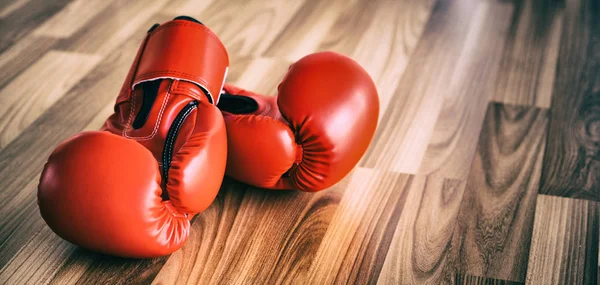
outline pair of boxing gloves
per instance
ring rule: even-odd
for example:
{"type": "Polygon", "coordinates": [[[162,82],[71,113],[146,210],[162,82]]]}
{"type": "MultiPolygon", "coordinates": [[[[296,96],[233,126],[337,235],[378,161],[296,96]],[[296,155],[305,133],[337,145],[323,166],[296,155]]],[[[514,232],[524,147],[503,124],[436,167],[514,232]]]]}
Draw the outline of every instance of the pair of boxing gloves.
{"type": "Polygon", "coordinates": [[[279,86],[277,97],[265,96],[224,84],[229,64],[227,51],[218,38],[203,24],[189,17],[179,17],[171,21],[151,28],[143,41],[116,101],[114,112],[107,120],[101,130],[80,133],[60,144],[49,157],[41,176],[38,191],[38,199],[41,215],[52,230],[67,241],[94,251],[125,257],[144,258],[167,255],[183,246],[189,235],[191,218],[208,207],[216,197],[224,175],[261,188],[318,191],[335,184],[351,171],[368,147],[377,125],[379,105],[375,86],[368,74],[352,59],[330,52],[318,53],[304,57],[292,65],[279,86]]]}

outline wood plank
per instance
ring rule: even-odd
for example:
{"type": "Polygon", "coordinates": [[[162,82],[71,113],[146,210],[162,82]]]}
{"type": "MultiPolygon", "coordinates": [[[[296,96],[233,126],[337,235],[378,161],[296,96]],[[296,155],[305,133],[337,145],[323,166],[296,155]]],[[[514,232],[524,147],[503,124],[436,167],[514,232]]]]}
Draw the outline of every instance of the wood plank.
{"type": "MultiPolygon", "coordinates": [[[[213,4],[215,0],[198,1],[190,0],[173,0],[161,10],[162,14],[173,16],[186,15],[197,19],[204,23],[205,19],[201,16],[203,11],[213,4]]],[[[231,4],[235,5],[234,3],[231,4]]]]}
{"type": "Polygon", "coordinates": [[[345,6],[352,5],[352,2],[346,1],[332,0],[334,1],[306,1],[298,10],[287,24],[282,31],[269,46],[263,55],[269,57],[284,58],[291,61],[296,61],[304,56],[317,51],[320,42],[325,38],[339,16],[339,11],[343,10],[345,6]]]}
{"type": "MultiPolygon", "coordinates": [[[[44,284],[48,283],[59,284],[91,283],[112,284],[130,283],[134,284],[149,283],[156,275],[168,257],[142,260],[137,260],[118,258],[91,252],[73,245],[63,240],[51,231],[46,225],[32,238],[21,249],[0,272],[0,282],[4,281],[8,283],[23,281],[29,284],[44,284]]],[[[35,218],[41,220],[38,212],[35,218]]]]}
{"type": "Polygon", "coordinates": [[[23,38],[9,48],[0,53],[0,88],[3,88],[17,76],[32,65],[55,46],[58,40],[54,38],[42,37],[38,37],[31,34],[23,38]]]}
{"type": "Polygon", "coordinates": [[[56,274],[57,279],[50,280],[50,284],[65,284],[61,282],[68,282],[76,284],[148,284],[153,280],[160,269],[169,256],[150,259],[127,259],[104,255],[80,249],[75,251],[69,259],[75,261],[65,263],[56,274]],[[81,265],[85,265],[85,271],[81,273],[82,270],[81,265]],[[82,276],[68,276],[73,273],[82,276]],[[91,261],[88,266],[89,259],[91,261]]]}
{"type": "MultiPolygon", "coordinates": [[[[324,50],[333,51],[347,55],[351,55],[358,44],[364,38],[364,34],[373,26],[372,22],[377,20],[377,14],[381,14],[383,9],[390,12],[395,13],[402,12],[393,4],[404,4],[408,11],[421,5],[407,1],[397,1],[379,0],[365,1],[357,0],[349,3],[343,6],[331,27],[320,42],[317,50],[324,50]]],[[[402,15],[396,14],[396,19],[403,19],[402,15]]],[[[387,23],[386,27],[393,27],[392,23],[387,23]]],[[[386,42],[380,40],[380,43],[386,44],[386,42]]],[[[379,32],[384,32],[380,28],[379,32]]]]}
{"type": "Polygon", "coordinates": [[[358,62],[371,76],[378,87],[378,92],[380,103],[380,118],[382,117],[403,75],[415,48],[430,17],[435,1],[429,0],[425,1],[419,0],[403,0],[372,3],[368,1],[360,2],[369,7],[377,7],[372,13],[368,7],[368,13],[363,12],[362,6],[354,7],[340,17],[318,50],[333,50],[349,56],[358,62]],[[354,14],[360,11],[358,22],[347,18],[354,18],[354,14]],[[361,37],[348,37],[347,34],[359,34],[361,37]],[[370,20],[365,14],[372,16],[370,20]],[[365,23],[368,19],[371,23],[365,23]]]}
{"type": "Polygon", "coordinates": [[[496,279],[485,277],[469,275],[457,274],[455,280],[456,280],[454,284],[469,285],[520,285],[525,283],[519,282],[511,281],[496,279]]]}
{"type": "Polygon", "coordinates": [[[200,214],[193,224],[192,235],[183,249],[168,260],[155,280],[155,284],[167,284],[184,283],[191,284],[288,283],[290,279],[304,271],[310,264],[344,190],[348,184],[347,180],[326,191],[311,193],[295,191],[267,191],[250,187],[226,178],[218,198],[208,210],[200,214]]]}
{"type": "Polygon", "coordinates": [[[446,179],[437,175],[425,176],[416,175],[412,182],[403,210],[391,242],[390,249],[385,257],[381,272],[377,280],[379,284],[427,284],[454,283],[456,267],[453,263],[456,248],[454,232],[465,187],[465,183],[458,180],[446,179]]]}
{"type": "Polygon", "coordinates": [[[149,284],[155,277],[162,264],[166,261],[167,257],[141,260],[118,258],[91,252],[68,243],[54,234],[48,227],[44,227],[11,261],[0,273],[0,281],[11,282],[23,282],[30,284],[149,284]]]}
{"type": "Polygon", "coordinates": [[[39,60],[0,91],[3,95],[0,99],[0,141],[0,149],[5,147],[47,109],[58,100],[79,81],[102,59],[98,56],[66,52],[50,51],[39,60]],[[44,77],[43,81],[39,80],[44,77]]]}
{"type": "Polygon", "coordinates": [[[600,202],[600,56],[600,22],[600,6],[597,1],[574,0],[569,2],[565,9],[558,63],[551,108],[552,112],[548,135],[548,144],[546,150],[540,193],[545,194],[587,199],[600,202]]]}
{"type": "Polygon", "coordinates": [[[46,20],[51,17],[65,6],[66,6],[69,0],[57,0],[55,1],[28,1],[8,15],[4,18],[0,19],[0,53],[2,52],[22,38],[46,20]]]}
{"type": "Polygon", "coordinates": [[[600,203],[576,199],[544,195],[538,195],[527,276],[527,284],[598,284],[598,250],[600,219],[600,203]]]}
{"type": "MultiPolygon", "coordinates": [[[[469,168],[476,150],[477,141],[485,115],[489,99],[490,92],[497,77],[500,57],[514,7],[506,3],[486,2],[481,2],[475,7],[476,13],[471,20],[471,27],[465,40],[465,44],[455,69],[447,92],[443,93],[443,101],[427,147],[417,173],[425,174],[438,173],[444,177],[456,179],[467,179],[469,168]]],[[[418,143],[423,144],[423,140],[418,143]]]]}
{"type": "MultiPolygon", "coordinates": [[[[240,57],[235,59],[235,64],[231,64],[227,74],[226,83],[233,84],[237,84],[239,79],[243,76],[244,76],[244,73],[249,65],[255,61],[255,57],[240,57]]],[[[247,88],[251,88],[249,87],[244,87],[247,88]]]]}
{"type": "Polygon", "coordinates": [[[146,31],[155,23],[162,23],[172,19],[166,16],[154,15],[161,10],[167,3],[160,0],[151,0],[149,1],[136,1],[128,2],[114,1],[107,7],[90,20],[87,25],[73,33],[71,37],[67,39],[63,39],[58,46],[59,49],[82,53],[102,55],[107,55],[127,40],[133,37],[139,42],[143,40],[146,31]]]}
{"type": "Polygon", "coordinates": [[[9,200],[4,203],[4,207],[0,211],[0,244],[0,268],[3,268],[24,245],[44,226],[44,222],[39,215],[39,210],[37,206],[37,187],[39,180],[39,172],[32,180],[9,200]],[[28,221],[25,223],[22,221],[28,221]]]}
{"type": "Polygon", "coordinates": [[[405,208],[410,208],[407,199],[408,191],[417,183],[412,176],[378,170],[363,168],[357,168],[354,172],[348,187],[344,194],[308,271],[292,280],[292,283],[303,284],[364,284],[374,282],[378,277],[398,224],[399,219],[405,208]]]}
{"type": "MultiPolygon", "coordinates": [[[[77,284],[77,283],[81,277],[95,260],[92,258],[88,258],[88,255],[82,254],[71,254],[69,258],[55,274],[52,278],[47,284],[58,284],[62,285],[73,284],[77,284]]],[[[76,251],[84,251],[86,250],[77,247],[76,251]]]]}
{"type": "MultiPolygon", "coordinates": [[[[276,40],[281,32],[288,27],[290,20],[297,14],[300,7],[306,1],[294,1],[290,2],[276,1],[217,1],[208,7],[196,10],[192,14],[214,31],[224,43],[227,48],[230,55],[232,69],[236,63],[236,58],[243,57],[255,57],[262,56],[270,45],[276,40]]],[[[311,2],[311,6],[316,2],[311,2]]]]}
{"type": "Polygon", "coordinates": [[[0,19],[3,19],[26,4],[28,2],[32,0],[16,0],[9,4],[4,6],[0,11],[0,19]]]}
{"type": "Polygon", "coordinates": [[[74,0],[59,12],[38,27],[33,33],[38,36],[44,36],[60,38],[68,38],[87,23],[92,18],[108,6],[113,1],[99,0],[74,0]]]}
{"type": "Polygon", "coordinates": [[[108,117],[114,113],[114,102],[110,102],[100,110],[94,117],[82,130],[82,131],[86,131],[99,130],[102,126],[108,117]]]}
{"type": "MultiPolygon", "coordinates": [[[[63,240],[51,231],[48,227],[44,225],[43,229],[39,232],[25,244],[22,250],[9,261],[0,271],[0,283],[5,284],[15,284],[19,283],[34,284],[45,284],[54,275],[69,256],[70,252],[74,251],[75,246],[63,240]]],[[[28,217],[28,219],[42,219],[38,212],[35,217],[28,217]]]]}
{"type": "Polygon", "coordinates": [[[548,118],[548,111],[530,107],[513,106],[494,103],[489,105],[474,160],[472,164],[458,220],[457,228],[459,251],[456,262],[460,271],[472,275],[519,282],[525,282],[535,207],[535,201],[539,187],[548,118]]]}
{"type": "Polygon", "coordinates": [[[469,166],[476,147],[477,138],[488,101],[487,94],[490,84],[497,74],[498,58],[513,8],[508,3],[458,1],[450,3],[446,2],[438,2],[406,69],[404,75],[383,115],[372,144],[361,163],[363,167],[389,168],[395,172],[428,174],[438,172],[451,178],[466,179],[469,166]]]}
{"type": "Polygon", "coordinates": [[[145,30],[156,22],[165,22],[173,17],[156,17],[150,21],[152,14],[159,10],[164,3],[160,1],[149,2],[137,1],[132,5],[125,5],[117,1],[100,12],[79,29],[68,39],[59,40],[53,37],[39,36],[30,33],[7,50],[0,53],[0,89],[4,86],[48,51],[53,48],[78,52],[105,55],[109,53],[130,37],[136,37],[140,42],[143,38],[144,33],[135,33],[136,31],[145,30]]]}
{"type": "Polygon", "coordinates": [[[514,1],[516,6],[504,53],[501,60],[500,73],[495,90],[492,96],[493,101],[512,104],[535,106],[546,108],[550,107],[553,86],[562,28],[562,8],[559,2],[551,0],[537,0],[533,1],[514,1]]]}
{"type": "Polygon", "coordinates": [[[277,87],[283,78],[292,62],[280,59],[266,58],[260,57],[246,63],[245,66],[238,66],[245,71],[232,83],[235,85],[248,90],[269,96],[273,96],[277,95],[277,87]]]}
{"type": "MultiPolygon", "coordinates": [[[[360,164],[362,167],[387,169],[393,167],[397,172],[406,173],[416,173],[425,150],[425,144],[429,139],[441,105],[443,91],[447,89],[466,36],[465,30],[469,28],[469,21],[455,19],[470,19],[473,15],[473,9],[461,9],[462,2],[451,3],[447,1],[438,1],[433,9],[430,19],[425,27],[422,35],[412,54],[399,84],[391,96],[386,108],[380,110],[380,123],[370,146],[360,164]]],[[[367,50],[367,45],[362,47],[367,50]]]]}

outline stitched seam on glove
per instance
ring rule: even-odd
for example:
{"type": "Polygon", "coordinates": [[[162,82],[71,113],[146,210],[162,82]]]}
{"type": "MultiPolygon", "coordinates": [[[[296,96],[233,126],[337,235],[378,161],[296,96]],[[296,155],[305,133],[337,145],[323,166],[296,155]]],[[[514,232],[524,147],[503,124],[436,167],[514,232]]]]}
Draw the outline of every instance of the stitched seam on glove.
{"type": "Polygon", "coordinates": [[[153,130],[151,134],[145,137],[138,137],[127,135],[127,131],[132,129],[131,126],[135,111],[135,100],[132,100],[132,107],[130,112],[130,116],[126,126],[122,133],[124,137],[137,140],[138,141],[151,140],[155,135],[160,125],[167,103],[169,100],[171,92],[171,88],[173,81],[169,83],[167,94],[166,94],[160,109],[158,117],[153,130]]]}

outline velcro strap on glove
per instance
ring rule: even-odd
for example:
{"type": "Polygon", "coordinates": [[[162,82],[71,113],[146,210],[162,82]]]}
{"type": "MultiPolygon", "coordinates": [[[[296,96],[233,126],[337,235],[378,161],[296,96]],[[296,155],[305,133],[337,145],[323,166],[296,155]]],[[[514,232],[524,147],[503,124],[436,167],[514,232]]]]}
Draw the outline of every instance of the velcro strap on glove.
{"type": "Polygon", "coordinates": [[[136,60],[117,99],[117,104],[129,100],[136,85],[143,82],[166,78],[187,81],[194,83],[201,87],[213,104],[217,104],[227,73],[229,62],[227,51],[222,43],[213,32],[203,25],[198,23],[182,20],[174,20],[164,24],[149,32],[137,55],[136,60]]]}

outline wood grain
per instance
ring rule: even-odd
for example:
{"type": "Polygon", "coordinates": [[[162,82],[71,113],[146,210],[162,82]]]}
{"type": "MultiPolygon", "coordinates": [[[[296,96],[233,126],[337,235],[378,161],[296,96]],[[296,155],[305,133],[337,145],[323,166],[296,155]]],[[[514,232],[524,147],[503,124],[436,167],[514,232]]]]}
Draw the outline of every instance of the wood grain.
{"type": "Polygon", "coordinates": [[[404,175],[372,169],[358,168],[354,172],[347,188],[335,212],[308,271],[293,281],[299,284],[314,284],[318,283],[329,284],[364,284],[377,279],[388,251],[401,214],[407,205],[407,193],[411,187],[413,179],[410,175],[404,175]]]}
{"type": "Polygon", "coordinates": [[[98,13],[108,6],[113,1],[99,0],[86,1],[80,0],[75,0],[69,4],[59,12],[36,29],[33,33],[38,36],[44,36],[60,38],[67,38],[82,27],[92,18],[98,13]]]}
{"type": "Polygon", "coordinates": [[[272,57],[271,55],[265,55],[265,52],[279,35],[283,31],[305,1],[294,1],[290,2],[280,1],[238,1],[216,1],[211,5],[200,11],[194,11],[193,15],[195,15],[209,27],[217,33],[226,46],[231,58],[231,67],[234,68],[236,63],[236,58],[252,56],[255,57],[261,56],[272,57]]]}
{"type": "Polygon", "coordinates": [[[548,143],[545,156],[540,193],[568,197],[589,199],[600,202],[600,16],[600,4],[596,1],[583,1],[570,1],[565,9],[557,71],[551,108],[552,112],[548,135],[548,143]]]}
{"type": "Polygon", "coordinates": [[[57,101],[78,82],[100,61],[101,57],[97,56],[66,52],[50,51],[8,85],[0,91],[3,95],[0,99],[0,132],[0,149],[5,147],[47,109],[57,101]],[[45,78],[46,80],[39,82],[38,78],[45,78]]]}
{"type": "MultiPolygon", "coordinates": [[[[397,14],[404,11],[398,9],[398,5],[407,4],[402,1],[374,0],[376,1],[350,1],[339,10],[333,23],[327,33],[319,43],[317,50],[329,50],[348,55],[352,54],[353,50],[364,36],[368,29],[374,26],[372,22],[377,20],[383,9],[396,14],[396,19],[402,19],[403,17],[397,14]],[[348,37],[347,34],[354,34],[354,37],[348,37]]],[[[416,8],[420,5],[405,5],[411,8],[416,8]]],[[[385,27],[395,27],[389,24],[385,27]]],[[[380,28],[378,31],[383,32],[380,28]]]]}
{"type": "Polygon", "coordinates": [[[527,284],[598,284],[598,250],[600,219],[600,206],[597,202],[544,195],[538,195],[527,276],[527,284]]]}
{"type": "Polygon", "coordinates": [[[378,283],[385,284],[429,284],[452,283],[456,269],[453,256],[455,251],[454,231],[466,183],[458,180],[447,179],[434,175],[426,177],[418,175],[412,182],[406,198],[405,207],[394,232],[389,251],[385,258],[381,272],[378,278],[378,283]]]}
{"type": "Polygon", "coordinates": [[[475,8],[476,12],[471,21],[471,27],[465,40],[464,46],[446,92],[442,95],[443,101],[426,150],[417,172],[424,174],[438,173],[446,178],[461,179],[467,179],[468,171],[476,149],[477,140],[485,115],[490,93],[493,83],[497,79],[499,60],[502,49],[502,44],[505,40],[513,7],[505,3],[480,2],[475,8]]]}
{"type": "Polygon", "coordinates": [[[504,39],[512,11],[512,6],[504,3],[494,3],[486,2],[476,3],[466,1],[448,3],[439,1],[424,32],[419,45],[413,55],[414,60],[408,65],[404,76],[382,118],[382,123],[375,135],[374,143],[365,156],[361,165],[367,167],[390,168],[396,172],[429,174],[439,172],[447,178],[466,179],[479,132],[488,101],[487,94],[493,81],[496,77],[501,44],[504,39]],[[470,18],[468,23],[456,20],[470,18]],[[485,37],[484,45],[479,42],[485,37]],[[423,77],[422,73],[430,76],[423,77]]]}
{"type": "Polygon", "coordinates": [[[0,11],[0,19],[6,18],[7,16],[11,14],[15,11],[24,6],[27,2],[32,1],[30,0],[16,0],[9,3],[5,4],[0,11]]]}
{"type": "Polygon", "coordinates": [[[0,53],[2,52],[15,43],[56,13],[68,4],[69,0],[58,0],[54,1],[28,1],[22,4],[17,4],[18,7],[5,17],[0,19],[0,53]]]}
{"type": "Polygon", "coordinates": [[[485,277],[478,276],[468,275],[457,274],[454,284],[467,285],[518,285],[525,284],[522,282],[508,281],[504,280],[496,279],[485,277]]]}
{"type": "Polygon", "coordinates": [[[10,200],[5,202],[1,211],[0,226],[0,252],[3,252],[0,256],[0,268],[3,268],[13,257],[31,238],[38,231],[44,226],[44,221],[38,217],[39,211],[36,201],[37,187],[39,180],[39,173],[25,185],[20,191],[16,192],[10,200]]]}
{"type": "Polygon", "coordinates": [[[193,235],[180,253],[167,262],[156,279],[155,283],[170,282],[188,284],[224,284],[287,283],[305,270],[310,264],[340,199],[345,183],[327,191],[315,194],[294,192],[272,192],[248,187],[226,179],[219,198],[209,210],[199,215],[193,226],[193,235]]]}
{"type": "Polygon", "coordinates": [[[68,257],[68,262],[63,265],[56,274],[56,279],[49,280],[51,284],[64,284],[65,281],[69,281],[75,284],[148,284],[153,280],[168,256],[151,259],[138,260],[119,258],[114,257],[91,252],[78,248],[72,255],[68,257]],[[76,273],[76,276],[69,276],[69,274],[76,273]],[[85,271],[81,268],[82,264],[85,268],[85,271]],[[105,274],[110,271],[114,274],[105,274]]]}
{"type": "MultiPolygon", "coordinates": [[[[457,19],[470,19],[473,14],[472,9],[461,9],[462,2],[441,1],[436,3],[429,20],[424,29],[421,37],[413,52],[400,81],[385,109],[380,110],[381,120],[372,143],[361,163],[361,167],[389,169],[393,167],[397,172],[408,173],[416,173],[426,146],[424,142],[428,141],[441,106],[441,100],[443,92],[448,86],[466,36],[465,30],[469,28],[469,22],[457,19]],[[429,76],[419,76],[426,73],[429,76]]],[[[386,89],[394,86],[385,86],[386,89]]]]}
{"type": "MultiPolygon", "coordinates": [[[[215,2],[215,0],[198,1],[188,0],[173,0],[175,1],[170,1],[169,5],[167,5],[162,9],[161,13],[171,15],[173,16],[186,15],[199,19],[204,22],[205,21],[204,17],[201,17],[204,10],[215,2]]],[[[234,4],[230,6],[235,6],[234,4]]]]}
{"type": "Polygon", "coordinates": [[[158,16],[153,18],[151,17],[167,4],[163,1],[153,0],[147,1],[133,1],[129,3],[118,1],[114,1],[110,5],[88,21],[87,25],[73,33],[70,37],[62,40],[57,46],[58,49],[71,51],[80,53],[93,54],[105,56],[131,38],[137,39],[138,43],[142,41],[146,32],[153,24],[159,22],[161,23],[172,19],[158,16]]]}
{"type": "Polygon", "coordinates": [[[294,62],[280,59],[259,57],[252,60],[237,65],[237,69],[244,70],[237,75],[229,76],[232,81],[227,80],[231,84],[269,96],[275,96],[277,93],[277,87],[290,66],[294,62]]]}
{"type": "Polygon", "coordinates": [[[110,115],[114,113],[114,102],[109,102],[111,103],[106,104],[91,120],[82,130],[84,131],[99,130],[110,115]]]}
{"type": "Polygon", "coordinates": [[[319,44],[326,36],[335,23],[339,11],[344,9],[344,7],[358,2],[356,1],[352,2],[348,1],[334,0],[330,1],[305,1],[287,24],[282,31],[269,46],[264,55],[270,57],[281,57],[292,61],[296,61],[307,54],[317,51],[319,44]],[[311,23],[309,26],[304,23],[311,23]],[[303,39],[298,42],[297,39],[303,39]]]}
{"type": "Polygon", "coordinates": [[[405,0],[401,1],[388,1],[384,3],[373,3],[366,1],[368,8],[375,5],[376,9],[370,8],[368,14],[360,9],[360,16],[351,14],[350,10],[339,18],[324,41],[319,50],[332,50],[349,56],[358,62],[370,75],[378,87],[378,92],[380,103],[380,118],[382,117],[403,75],[431,14],[435,1],[424,1],[405,0]],[[343,36],[349,34],[361,34],[360,39],[357,43],[353,37],[343,36]],[[369,24],[362,28],[367,19],[363,14],[370,15],[373,13],[369,24]],[[349,18],[361,17],[359,23],[349,18]]]}
{"type": "Polygon", "coordinates": [[[546,108],[550,107],[553,86],[562,28],[562,6],[558,1],[550,0],[535,0],[531,1],[515,1],[515,11],[502,57],[499,76],[491,100],[511,104],[535,106],[546,108]]]}
{"type": "MultiPolygon", "coordinates": [[[[44,225],[42,230],[35,234],[11,260],[0,271],[0,283],[5,284],[16,284],[20,282],[31,284],[37,284],[46,283],[58,270],[62,264],[66,262],[69,257],[69,253],[75,250],[75,246],[63,240],[51,231],[48,227],[44,225]]],[[[36,215],[28,218],[41,220],[41,216],[36,211],[36,215]]]]}
{"type": "Polygon", "coordinates": [[[537,108],[512,106],[499,104],[490,104],[479,140],[477,151],[470,172],[458,219],[457,232],[459,239],[459,254],[456,262],[460,271],[472,275],[519,282],[525,282],[526,273],[533,222],[535,203],[539,185],[549,112],[537,108]]]}
{"type": "Polygon", "coordinates": [[[58,41],[56,38],[40,37],[29,34],[7,49],[0,53],[0,88],[4,87],[23,71],[31,66],[50,50],[51,50],[58,41]]]}

